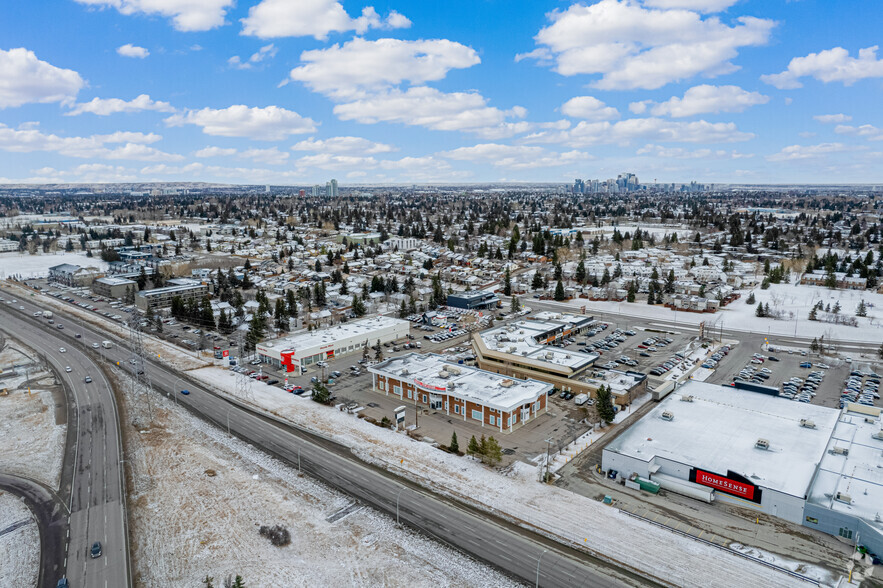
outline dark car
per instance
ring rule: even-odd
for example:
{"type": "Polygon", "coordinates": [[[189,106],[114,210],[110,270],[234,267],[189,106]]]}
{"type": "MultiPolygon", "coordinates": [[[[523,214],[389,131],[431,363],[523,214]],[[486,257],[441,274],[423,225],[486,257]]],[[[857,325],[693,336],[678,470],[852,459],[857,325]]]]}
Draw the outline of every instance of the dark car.
{"type": "Polygon", "coordinates": [[[277,379],[272,379],[265,382],[269,385],[279,384],[279,380],[277,379]]]}
{"type": "Polygon", "coordinates": [[[768,356],[769,361],[778,362],[780,361],[777,357],[773,356],[768,356]]]}
{"type": "Polygon", "coordinates": [[[81,334],[79,333],[78,332],[75,336],[75,338],[79,338],[77,339],[81,338],[81,334]]]}
{"type": "Polygon", "coordinates": [[[84,380],[86,384],[87,383],[91,383],[92,381],[91,377],[87,376],[86,376],[84,380]]]}
{"type": "Polygon", "coordinates": [[[184,389],[179,392],[183,395],[189,395],[190,393],[190,391],[186,389],[184,389]]]}
{"type": "Polygon", "coordinates": [[[56,588],[69,588],[69,583],[67,579],[68,578],[62,578],[56,583],[56,588]]]}
{"type": "Polygon", "coordinates": [[[102,556],[102,547],[100,541],[93,542],[91,549],[91,556],[93,559],[102,556]]]}

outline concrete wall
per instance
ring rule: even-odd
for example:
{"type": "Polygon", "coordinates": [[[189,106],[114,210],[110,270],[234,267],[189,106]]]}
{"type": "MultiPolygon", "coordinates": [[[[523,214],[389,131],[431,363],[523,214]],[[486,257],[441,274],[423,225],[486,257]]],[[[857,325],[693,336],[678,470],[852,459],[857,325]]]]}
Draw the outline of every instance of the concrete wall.
{"type": "Polygon", "coordinates": [[[842,538],[841,529],[847,529],[852,532],[851,538],[843,538],[851,544],[855,544],[856,540],[878,556],[883,555],[883,534],[864,521],[852,515],[838,511],[831,510],[823,506],[811,503],[806,503],[802,525],[842,538]]]}

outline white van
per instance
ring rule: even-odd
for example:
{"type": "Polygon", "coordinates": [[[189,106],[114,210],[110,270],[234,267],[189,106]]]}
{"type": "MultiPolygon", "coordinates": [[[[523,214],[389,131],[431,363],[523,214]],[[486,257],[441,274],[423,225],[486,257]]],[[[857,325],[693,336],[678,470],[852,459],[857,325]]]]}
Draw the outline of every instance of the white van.
{"type": "Polygon", "coordinates": [[[584,404],[588,401],[589,397],[587,394],[578,394],[574,399],[575,405],[580,406],[584,404]]]}

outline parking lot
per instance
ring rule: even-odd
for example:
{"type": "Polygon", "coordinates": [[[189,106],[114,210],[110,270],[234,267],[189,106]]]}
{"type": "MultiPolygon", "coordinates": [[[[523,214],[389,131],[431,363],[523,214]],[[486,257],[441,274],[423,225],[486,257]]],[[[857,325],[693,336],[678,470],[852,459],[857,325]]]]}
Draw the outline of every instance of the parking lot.
{"type": "Polygon", "coordinates": [[[840,360],[822,357],[805,351],[791,350],[774,347],[772,351],[740,345],[742,353],[737,356],[734,352],[731,357],[734,361],[720,366],[708,381],[712,383],[727,384],[732,383],[736,378],[766,386],[777,388],[783,396],[790,400],[808,402],[814,404],[836,408],[840,407],[840,392],[844,381],[851,370],[847,364],[840,360]]]}

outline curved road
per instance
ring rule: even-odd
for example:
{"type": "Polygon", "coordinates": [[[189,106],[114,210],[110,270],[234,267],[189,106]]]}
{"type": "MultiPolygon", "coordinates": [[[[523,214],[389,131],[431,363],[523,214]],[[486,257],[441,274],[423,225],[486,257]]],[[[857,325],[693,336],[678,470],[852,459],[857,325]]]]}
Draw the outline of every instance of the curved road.
{"type": "Polygon", "coordinates": [[[61,577],[61,571],[66,554],[68,510],[64,503],[52,489],[32,479],[15,475],[0,473],[0,488],[21,497],[35,517],[39,527],[42,556],[41,560],[38,585],[46,587],[54,587],[58,578],[61,577]]]}
{"type": "MultiPolygon", "coordinates": [[[[63,565],[72,588],[113,588],[131,585],[128,556],[128,542],[123,478],[121,464],[122,454],[118,415],[112,390],[103,373],[88,355],[72,344],[73,330],[35,328],[34,308],[26,301],[20,300],[12,305],[1,304],[4,329],[43,356],[63,381],[66,389],[74,397],[69,400],[76,408],[73,419],[68,420],[69,431],[74,430],[76,434],[72,460],[66,460],[59,494],[68,501],[70,536],[63,565]],[[104,555],[95,559],[90,558],[90,548],[94,541],[101,541],[104,555]],[[26,304],[27,312],[18,311],[18,306],[26,304]],[[93,379],[91,383],[84,382],[87,376],[93,379]]],[[[46,585],[54,586],[61,574],[53,580],[47,578],[46,585]]],[[[9,299],[10,290],[4,290],[4,298],[9,299]]]]}
{"type": "MultiPolygon", "coordinates": [[[[359,460],[347,448],[286,424],[274,421],[222,398],[180,373],[150,361],[146,361],[155,389],[172,395],[194,412],[284,460],[308,474],[324,481],[442,542],[496,567],[511,576],[530,583],[545,586],[580,586],[603,587],[627,585],[654,585],[656,580],[621,568],[613,561],[603,561],[482,512],[444,498],[359,460]],[[192,394],[183,397],[178,390],[186,386],[192,394]]],[[[88,344],[108,338],[116,343],[111,350],[101,350],[108,360],[125,365],[131,354],[119,345],[120,341],[90,325],[84,325],[56,313],[56,321],[65,324],[64,334],[69,337],[69,344],[88,344]],[[82,333],[83,339],[73,339],[72,332],[82,333]]],[[[36,294],[27,300],[17,297],[25,306],[24,321],[37,321],[31,315],[41,308],[36,294]]]]}

